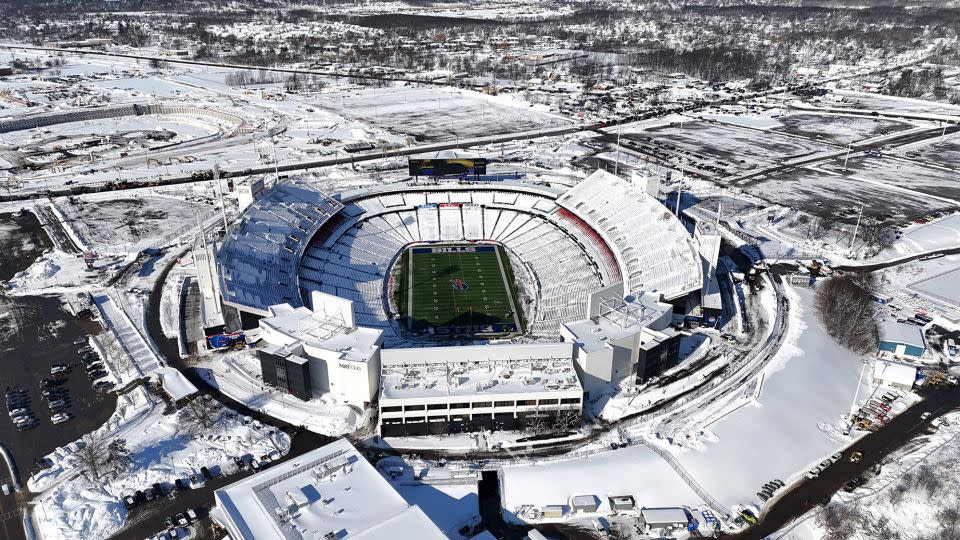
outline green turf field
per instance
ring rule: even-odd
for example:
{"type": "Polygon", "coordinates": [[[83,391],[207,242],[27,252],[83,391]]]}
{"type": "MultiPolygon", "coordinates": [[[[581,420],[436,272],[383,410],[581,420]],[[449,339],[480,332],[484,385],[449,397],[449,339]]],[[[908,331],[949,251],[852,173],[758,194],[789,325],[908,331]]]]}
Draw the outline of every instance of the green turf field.
{"type": "Polygon", "coordinates": [[[406,316],[409,328],[416,332],[432,326],[442,333],[476,334],[483,333],[509,333],[521,330],[521,314],[517,313],[517,303],[513,296],[512,273],[506,256],[498,245],[464,245],[422,246],[409,248],[402,256],[400,290],[397,298],[401,314],[406,316]]]}

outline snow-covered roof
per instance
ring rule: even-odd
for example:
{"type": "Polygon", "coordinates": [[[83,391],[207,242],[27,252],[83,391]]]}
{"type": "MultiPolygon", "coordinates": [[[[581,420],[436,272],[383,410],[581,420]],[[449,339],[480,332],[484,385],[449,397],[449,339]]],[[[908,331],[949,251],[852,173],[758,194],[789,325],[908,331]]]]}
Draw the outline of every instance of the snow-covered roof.
{"type": "MultiPolygon", "coordinates": [[[[661,339],[660,333],[666,330],[662,323],[672,312],[672,306],[658,301],[656,297],[646,294],[642,294],[629,300],[611,304],[605,309],[601,310],[601,316],[562,324],[562,326],[583,350],[590,352],[603,349],[611,342],[640,333],[647,333],[650,339],[661,339]],[[656,329],[650,328],[652,324],[656,329]]],[[[663,335],[663,339],[669,336],[663,335]]]]}
{"type": "Polygon", "coordinates": [[[339,440],[215,491],[216,508],[211,513],[229,532],[232,538],[256,540],[278,539],[293,540],[323,538],[331,532],[336,539],[353,538],[367,540],[438,540],[446,538],[418,507],[409,505],[346,439],[339,440]]]}
{"type": "Polygon", "coordinates": [[[678,218],[653,197],[613,174],[598,170],[557,199],[557,203],[572,212],[591,225],[614,250],[629,293],[644,291],[660,293],[669,300],[701,288],[703,284],[699,252],[694,241],[678,218]]]}
{"type": "Polygon", "coordinates": [[[880,340],[883,342],[895,343],[925,348],[922,330],[919,326],[911,324],[906,324],[893,321],[883,321],[880,325],[880,340]]]}
{"type": "Polygon", "coordinates": [[[685,523],[689,522],[689,518],[685,509],[681,508],[645,508],[641,510],[641,514],[646,524],[650,525],[659,524],[664,524],[685,523]]]}
{"type": "Polygon", "coordinates": [[[388,349],[381,351],[381,402],[393,399],[444,397],[455,395],[473,396],[519,394],[534,392],[559,392],[582,393],[582,388],[572,363],[573,343],[561,343],[492,345],[409,349],[388,349]]]}
{"type": "Polygon", "coordinates": [[[876,360],[873,373],[874,379],[885,383],[889,383],[912,386],[916,379],[916,368],[908,365],[880,360],[876,360]]]}
{"type": "Polygon", "coordinates": [[[353,303],[347,300],[340,299],[344,304],[344,310],[323,310],[316,298],[322,296],[332,296],[323,293],[313,292],[315,311],[305,307],[295,308],[288,304],[275,305],[268,308],[270,316],[259,320],[260,335],[266,342],[282,347],[297,343],[302,344],[307,355],[317,357],[358,362],[367,362],[374,355],[382,341],[382,330],[374,328],[359,327],[354,324],[353,303]]]}
{"type": "Polygon", "coordinates": [[[165,366],[157,370],[163,388],[173,401],[178,401],[198,392],[198,389],[176,368],[165,366]]]}
{"type": "Polygon", "coordinates": [[[318,229],[332,216],[342,209],[342,204],[323,193],[309,181],[294,180],[287,183],[278,184],[265,191],[256,202],[252,204],[230,228],[218,253],[222,294],[225,302],[265,314],[268,306],[287,303],[297,306],[302,305],[297,278],[302,253],[318,229]]]}

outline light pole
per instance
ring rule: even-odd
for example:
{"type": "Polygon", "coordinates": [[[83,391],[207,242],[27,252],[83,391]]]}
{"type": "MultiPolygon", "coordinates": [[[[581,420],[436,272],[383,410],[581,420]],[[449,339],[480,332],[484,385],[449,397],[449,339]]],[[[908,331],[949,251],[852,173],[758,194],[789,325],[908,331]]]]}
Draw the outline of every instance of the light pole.
{"type": "Polygon", "coordinates": [[[615,161],[615,167],[614,174],[618,176],[620,154],[621,150],[622,123],[618,124],[616,156],[615,161]]]}
{"type": "Polygon", "coordinates": [[[862,379],[867,365],[868,365],[868,359],[861,359],[862,367],[861,372],[858,378],[854,399],[850,409],[849,416],[849,425],[845,435],[849,435],[852,430],[853,426],[854,411],[856,410],[857,402],[862,379]]]}
{"type": "Polygon", "coordinates": [[[847,164],[850,156],[851,148],[851,143],[848,143],[847,147],[847,151],[844,162],[844,167],[843,169],[845,173],[847,170],[847,164]]]}
{"type": "Polygon", "coordinates": [[[852,249],[857,235],[859,226],[862,216],[863,204],[861,204],[852,238],[850,244],[850,249],[852,249]]]}

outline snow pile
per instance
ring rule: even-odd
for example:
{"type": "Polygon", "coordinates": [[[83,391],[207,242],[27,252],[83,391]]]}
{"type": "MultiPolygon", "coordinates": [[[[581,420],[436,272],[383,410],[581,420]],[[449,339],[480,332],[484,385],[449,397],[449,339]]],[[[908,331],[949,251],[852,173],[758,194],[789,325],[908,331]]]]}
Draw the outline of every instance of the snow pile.
{"type": "Polygon", "coordinates": [[[214,388],[232,399],[264,414],[291,424],[301,426],[313,432],[331,436],[338,436],[353,432],[360,428],[365,420],[365,415],[360,409],[341,403],[331,395],[315,396],[311,401],[304,401],[265,385],[257,372],[259,367],[250,351],[232,351],[209,356],[202,363],[201,373],[214,388]]]}
{"type": "MultiPolygon", "coordinates": [[[[92,277],[97,274],[88,273],[86,265],[82,257],[70,253],[54,250],[39,257],[31,266],[15,275],[7,284],[11,295],[31,295],[64,292],[79,292],[96,286],[92,277]]],[[[112,265],[112,261],[98,260],[95,264],[98,270],[112,265]]]]}
{"type": "Polygon", "coordinates": [[[225,409],[219,422],[196,438],[183,426],[178,414],[163,415],[163,403],[140,387],[119,398],[116,413],[96,432],[108,440],[125,439],[131,460],[129,469],[117,475],[109,474],[97,481],[90,481],[81,474],[75,449],[62,448],[47,456],[53,463],[53,467],[33,477],[28,484],[31,491],[44,493],[36,500],[34,519],[43,538],[67,538],[98,539],[107,538],[122,527],[127,513],[122,503],[122,496],[147,488],[156,482],[172,484],[175,480],[198,472],[201,467],[220,466],[224,473],[233,472],[232,457],[247,454],[262,456],[276,451],[285,454],[289,449],[290,439],[280,431],[271,435],[252,425],[244,425],[240,416],[225,409]]]}

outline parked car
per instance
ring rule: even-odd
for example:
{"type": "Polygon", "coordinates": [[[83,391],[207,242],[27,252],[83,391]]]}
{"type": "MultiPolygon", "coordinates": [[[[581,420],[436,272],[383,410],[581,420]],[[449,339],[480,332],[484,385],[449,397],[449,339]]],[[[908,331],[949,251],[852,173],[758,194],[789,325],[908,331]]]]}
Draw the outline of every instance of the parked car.
{"type": "Polygon", "coordinates": [[[923,413],[922,413],[920,418],[923,420],[924,420],[928,419],[931,415],[931,412],[927,411],[923,413]]]}
{"type": "Polygon", "coordinates": [[[59,375],[68,373],[70,371],[68,367],[63,365],[55,365],[51,367],[51,375],[59,375]]]}
{"type": "Polygon", "coordinates": [[[176,520],[176,524],[180,526],[186,526],[190,523],[186,515],[186,514],[181,512],[181,513],[176,514],[175,518],[176,520]]]}
{"type": "Polygon", "coordinates": [[[205,479],[210,479],[214,478],[210,471],[207,467],[204,466],[200,468],[200,472],[204,478],[205,479]]]}
{"type": "Polygon", "coordinates": [[[758,492],[757,495],[761,500],[765,502],[770,498],[769,495],[768,495],[763,492],[758,492]]]}
{"type": "Polygon", "coordinates": [[[830,459],[832,463],[834,463],[839,462],[842,457],[842,453],[840,452],[836,452],[838,453],[833,454],[830,459]]]}
{"type": "Polygon", "coordinates": [[[100,370],[104,369],[104,364],[101,362],[94,362],[86,366],[86,370],[89,372],[91,371],[100,370]]]}
{"type": "Polygon", "coordinates": [[[107,372],[103,370],[95,370],[97,371],[88,372],[88,376],[91,380],[96,379],[107,376],[107,372]]]}
{"type": "Polygon", "coordinates": [[[61,424],[66,422],[70,420],[71,416],[66,413],[58,413],[51,416],[51,422],[54,424],[61,424]]]}
{"type": "Polygon", "coordinates": [[[106,391],[110,390],[115,387],[115,382],[105,380],[101,380],[94,383],[93,388],[99,391],[106,391]]]}
{"type": "Polygon", "coordinates": [[[858,452],[853,452],[850,456],[849,461],[855,463],[860,461],[862,457],[862,452],[856,451],[858,452]]]}
{"type": "Polygon", "coordinates": [[[127,510],[134,508],[137,504],[137,500],[134,495],[128,495],[123,496],[123,502],[127,510]]]}
{"type": "Polygon", "coordinates": [[[24,415],[29,414],[29,410],[25,408],[16,408],[9,411],[9,416],[12,417],[20,416],[24,415]]]}
{"type": "Polygon", "coordinates": [[[2,491],[3,495],[10,495],[12,492],[11,486],[7,483],[3,483],[0,487],[0,491],[2,491]]]}
{"type": "Polygon", "coordinates": [[[197,513],[194,509],[191,509],[187,510],[186,515],[190,523],[196,522],[199,518],[197,513]]]}
{"type": "Polygon", "coordinates": [[[809,479],[812,479],[817,478],[822,471],[822,468],[818,466],[819,467],[815,467],[807,472],[805,476],[809,479]]]}
{"type": "Polygon", "coordinates": [[[56,410],[65,408],[67,406],[67,402],[62,399],[55,399],[48,402],[48,407],[52,410],[56,410]]]}
{"type": "Polygon", "coordinates": [[[193,474],[189,477],[192,489],[202,489],[205,485],[205,480],[201,474],[193,474]]]}

